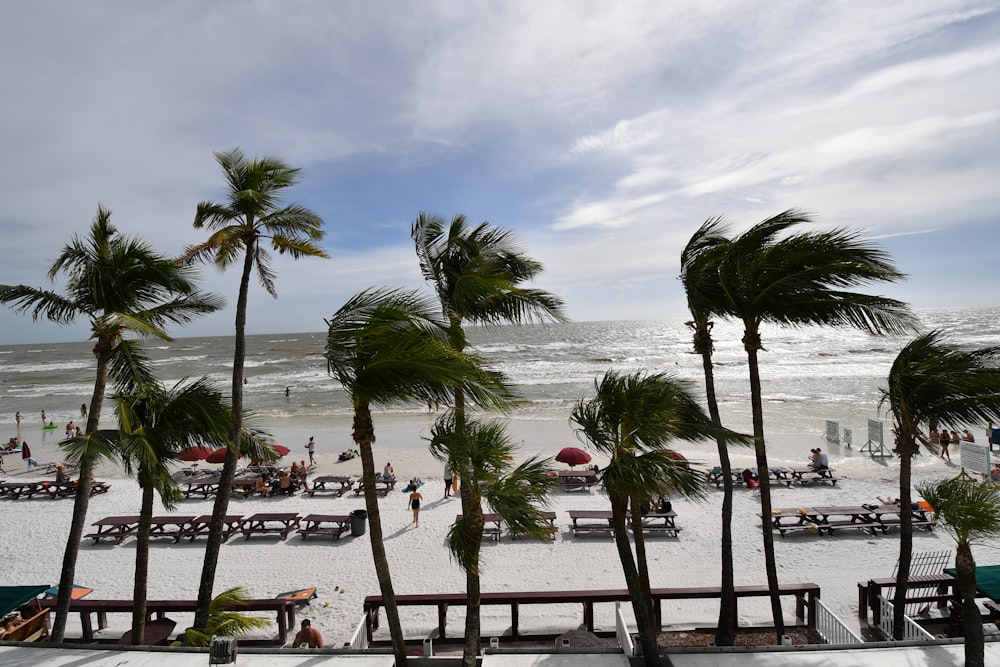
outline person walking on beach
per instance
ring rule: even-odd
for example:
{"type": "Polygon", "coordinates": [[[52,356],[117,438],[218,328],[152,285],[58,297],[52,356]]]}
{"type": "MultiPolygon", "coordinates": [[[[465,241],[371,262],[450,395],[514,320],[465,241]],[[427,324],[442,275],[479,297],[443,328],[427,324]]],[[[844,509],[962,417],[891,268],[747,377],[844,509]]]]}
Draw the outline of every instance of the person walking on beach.
{"type": "Polygon", "coordinates": [[[949,447],[951,440],[950,436],[947,431],[942,431],[939,438],[940,450],[940,457],[950,462],[951,461],[949,447]]]}
{"type": "Polygon", "coordinates": [[[30,470],[31,467],[40,467],[39,464],[32,456],[30,448],[28,445],[27,441],[22,441],[22,459],[25,460],[28,469],[30,470]]]}
{"type": "Polygon", "coordinates": [[[308,452],[309,458],[309,465],[311,466],[315,465],[315,457],[314,459],[315,449],[316,445],[315,444],[314,437],[310,437],[308,442],[305,446],[308,452]]]}
{"type": "Polygon", "coordinates": [[[413,519],[412,523],[416,526],[419,526],[419,517],[420,505],[422,498],[422,494],[420,494],[417,488],[413,488],[408,498],[408,506],[412,511],[413,515],[413,519]]]}
{"type": "Polygon", "coordinates": [[[444,469],[444,498],[450,497],[452,489],[453,479],[453,468],[452,461],[448,460],[445,464],[444,469]]]}

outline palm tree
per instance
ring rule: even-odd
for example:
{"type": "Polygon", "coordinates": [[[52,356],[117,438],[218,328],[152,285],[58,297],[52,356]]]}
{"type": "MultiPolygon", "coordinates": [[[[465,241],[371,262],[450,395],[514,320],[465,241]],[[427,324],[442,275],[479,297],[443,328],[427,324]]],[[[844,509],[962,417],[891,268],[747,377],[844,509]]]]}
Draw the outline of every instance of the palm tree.
{"type": "Polygon", "coordinates": [[[962,617],[965,652],[965,666],[970,667],[984,667],[984,640],[982,618],[976,602],[976,565],[971,548],[972,544],[981,540],[1000,536],[1000,489],[988,481],[977,481],[966,475],[961,474],[956,477],[918,486],[918,490],[934,510],[937,520],[953,537],[957,543],[956,568],[958,591],[962,600],[962,617]]]}
{"type": "MultiPolygon", "coordinates": [[[[900,503],[904,508],[911,505],[912,459],[920,453],[920,444],[932,451],[936,449],[921,431],[922,424],[955,428],[968,424],[1000,421],[1000,370],[995,365],[1000,356],[1000,346],[968,351],[946,342],[940,332],[933,331],[916,337],[900,351],[893,363],[887,379],[887,387],[882,389],[881,406],[887,406],[893,420],[894,452],[900,459],[900,503]]],[[[913,527],[910,512],[901,512],[900,552],[894,603],[894,618],[896,638],[901,639],[906,592],[912,556],[913,527]]]]}
{"type": "Polygon", "coordinates": [[[211,600],[208,621],[204,629],[189,627],[171,645],[203,647],[209,646],[214,636],[242,636],[258,629],[267,629],[271,623],[265,618],[243,614],[232,610],[247,606],[248,592],[240,587],[234,587],[220,593],[211,600]]]}
{"type": "MultiPolygon", "coordinates": [[[[141,354],[134,340],[127,339],[125,335],[170,340],[164,329],[167,324],[185,324],[197,316],[215,311],[223,305],[220,298],[197,291],[191,271],[156,253],[144,242],[121,235],[110,221],[110,211],[100,206],[86,238],[75,236],[49,268],[48,279],[53,282],[62,273],[66,274],[66,288],[63,294],[22,285],[0,285],[0,302],[10,305],[16,312],[30,312],[34,320],[44,318],[59,324],[67,324],[79,317],[89,318],[96,362],[96,378],[88,413],[86,431],[89,435],[98,429],[108,377],[115,381],[151,377],[141,360],[141,354]]],[[[84,532],[97,447],[84,449],[80,461],[80,471],[71,525],[64,554],[55,619],[51,636],[55,643],[63,642],[80,542],[84,532]]]]}
{"type": "Polygon", "coordinates": [[[210,525],[194,623],[196,628],[204,628],[208,617],[222,535],[224,518],[227,511],[237,462],[237,447],[242,429],[246,321],[249,284],[252,271],[256,269],[259,282],[271,296],[276,298],[275,275],[270,267],[270,255],[264,245],[269,241],[272,250],[299,259],[305,257],[328,257],[317,243],[324,237],[323,220],[309,209],[293,204],[281,206],[282,192],[297,182],[300,171],[271,156],[248,160],[239,148],[214,154],[223,170],[228,188],[228,201],[223,204],[205,201],[198,205],[194,222],[195,229],[208,228],[212,233],[206,241],[185,250],[184,261],[211,261],[223,271],[242,258],[242,270],[236,307],[235,328],[235,346],[232,379],[232,439],[223,467],[210,525]]]}
{"type": "MultiPolygon", "coordinates": [[[[486,221],[471,227],[464,215],[455,215],[449,223],[439,216],[422,212],[412,225],[411,233],[422,274],[435,292],[448,327],[448,340],[455,351],[461,353],[468,345],[464,328],[465,323],[485,325],[539,321],[564,321],[563,301],[548,292],[523,286],[542,272],[542,265],[526,255],[516,237],[509,231],[494,227],[486,221]]],[[[462,510],[472,532],[481,534],[483,526],[482,507],[468,496],[473,473],[471,460],[453,459],[455,470],[461,484],[462,510]]],[[[478,628],[479,596],[479,577],[477,569],[467,569],[468,611],[475,617],[466,621],[478,628]]],[[[461,386],[454,390],[455,425],[458,431],[462,431],[465,418],[465,397],[461,386]]],[[[466,633],[466,654],[478,655],[480,636],[466,633]]]]}
{"type": "MultiPolygon", "coordinates": [[[[713,424],[721,428],[721,421],[715,389],[713,361],[714,343],[711,332],[714,326],[713,317],[724,300],[720,290],[718,271],[720,254],[729,249],[728,227],[722,218],[712,218],[703,223],[691,238],[681,253],[681,278],[692,319],[686,323],[693,331],[694,352],[701,356],[705,382],[707,408],[713,424]]],[[[724,491],[721,515],[721,584],[720,607],[715,640],[717,646],[733,646],[738,626],[733,557],[732,519],[733,505],[733,489],[732,468],[726,443],[720,439],[717,444],[724,491]]]]}
{"type": "Polygon", "coordinates": [[[388,289],[372,289],[361,292],[350,299],[327,321],[328,331],[325,353],[328,369],[350,396],[354,412],[352,436],[360,451],[373,559],[383,599],[397,664],[406,665],[406,652],[385,551],[375,485],[374,445],[375,437],[371,407],[412,400],[445,400],[457,386],[479,405],[502,410],[510,396],[500,374],[481,370],[477,359],[452,349],[447,343],[442,323],[434,319],[431,303],[413,292],[388,289]]]}
{"type": "MultiPolygon", "coordinates": [[[[821,232],[800,232],[779,238],[783,232],[797,225],[811,221],[811,216],[801,211],[789,210],[760,222],[731,241],[720,262],[718,271],[725,315],[740,320],[744,328],[743,344],[748,357],[754,442],[757,467],[760,472],[761,512],[764,517],[770,516],[772,509],[763,422],[762,396],[758,352],[763,349],[759,327],[765,322],[789,326],[851,326],[875,335],[900,334],[913,330],[915,319],[906,304],[889,298],[849,291],[848,288],[886,281],[893,282],[904,278],[886,253],[861,238],[860,233],[841,229],[821,232]]],[[[784,632],[771,525],[764,519],[762,526],[766,570],[777,643],[784,632]]]]}
{"type": "MultiPolygon", "coordinates": [[[[225,446],[231,421],[230,407],[218,390],[203,379],[195,382],[180,383],[167,390],[158,383],[146,385],[128,393],[119,393],[114,396],[119,429],[99,430],[91,434],[91,438],[102,441],[123,463],[127,474],[135,476],[142,490],[140,517],[137,537],[132,638],[134,645],[141,645],[144,638],[150,523],[153,514],[154,492],[159,496],[165,509],[174,510],[179,494],[177,485],[172,477],[169,465],[184,447],[200,445],[214,447],[225,446]]],[[[89,446],[85,438],[81,443],[72,438],[63,445],[73,460],[81,458],[84,448],[89,446]]]]}
{"type": "Polygon", "coordinates": [[[611,459],[600,477],[610,501],[615,540],[629,591],[645,662],[649,666],[661,665],[657,643],[660,628],[655,625],[640,507],[656,504],[657,499],[675,493],[694,498],[705,497],[704,475],[685,464],[680,464],[663,449],[673,439],[698,440],[714,437],[729,443],[746,438],[717,427],[698,405],[686,384],[667,374],[638,372],[626,374],[608,370],[600,381],[595,381],[596,397],[578,402],[572,413],[571,421],[585,440],[595,449],[611,459]],[[636,552],[633,556],[626,527],[630,519],[636,552]]]}
{"type": "MultiPolygon", "coordinates": [[[[540,506],[548,497],[555,481],[549,461],[532,457],[516,467],[511,463],[515,449],[501,423],[483,422],[467,418],[462,429],[458,429],[456,414],[452,409],[436,421],[432,430],[429,450],[440,462],[463,461],[467,463],[469,475],[469,505],[482,507],[484,503],[502,518],[512,533],[547,539],[551,536],[548,523],[540,506]]],[[[480,599],[480,556],[483,534],[482,523],[476,524],[463,514],[462,519],[454,524],[448,535],[449,549],[463,571],[476,575],[469,578],[478,587],[474,590],[467,590],[467,600],[480,599]]],[[[467,667],[475,667],[478,657],[478,642],[469,641],[470,637],[479,637],[481,633],[479,608],[469,602],[467,606],[463,663],[467,667]]]]}

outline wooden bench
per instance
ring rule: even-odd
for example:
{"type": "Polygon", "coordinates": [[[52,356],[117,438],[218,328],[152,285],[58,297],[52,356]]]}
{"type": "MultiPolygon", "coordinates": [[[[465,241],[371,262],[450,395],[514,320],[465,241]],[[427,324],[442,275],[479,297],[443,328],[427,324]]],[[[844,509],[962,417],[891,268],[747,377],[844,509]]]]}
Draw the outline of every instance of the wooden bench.
{"type": "Polygon", "coordinates": [[[828,483],[835,486],[839,480],[833,476],[834,470],[831,468],[816,470],[812,468],[800,468],[798,469],[788,469],[788,476],[781,480],[789,487],[797,483],[801,485],[820,484],[824,484],[828,483]]]}
{"type": "Polygon", "coordinates": [[[349,515],[332,515],[310,514],[302,519],[306,526],[297,530],[300,535],[304,539],[311,535],[322,535],[331,536],[337,539],[345,532],[350,531],[350,522],[351,520],[349,515]]]}
{"type": "Polygon", "coordinates": [[[282,540],[299,528],[300,517],[294,513],[257,513],[243,520],[241,531],[246,539],[255,534],[279,534],[282,540]]]}
{"type": "Polygon", "coordinates": [[[588,490],[599,482],[597,473],[591,469],[577,470],[563,470],[557,471],[557,474],[560,486],[567,491],[578,489],[588,490]]]}
{"type": "Polygon", "coordinates": [[[30,498],[35,495],[45,492],[45,485],[41,482],[5,482],[0,485],[0,496],[7,497],[11,499],[18,499],[22,497],[30,498]]]}
{"type": "MultiPolygon", "coordinates": [[[[252,599],[240,604],[226,606],[223,610],[243,613],[250,612],[275,612],[278,629],[277,638],[260,640],[240,638],[240,646],[282,646],[289,641],[288,631],[294,631],[296,610],[296,602],[289,599],[252,599]]],[[[132,615],[135,602],[131,600],[94,600],[88,599],[72,601],[69,609],[70,613],[79,613],[83,641],[95,642],[94,615],[97,620],[97,630],[102,630],[108,627],[107,619],[108,613],[132,615]]],[[[168,614],[192,613],[196,610],[197,600],[149,600],[146,604],[147,624],[160,620],[166,620],[168,614]]],[[[47,611],[56,607],[57,600],[53,598],[33,601],[29,605],[39,605],[47,611]]],[[[31,606],[22,607],[22,614],[27,609],[31,606]]]]}
{"type": "Polygon", "coordinates": [[[29,606],[21,607],[21,615],[24,620],[18,625],[0,636],[0,640],[14,642],[32,642],[49,639],[49,620],[50,608],[33,609],[29,606]]]}
{"type": "MultiPolygon", "coordinates": [[[[943,573],[930,575],[913,575],[908,578],[906,603],[935,603],[938,609],[947,607],[949,601],[957,597],[957,580],[950,574],[943,573]],[[921,594],[931,587],[937,591],[931,595],[921,594]]],[[[870,609],[872,618],[871,623],[877,626],[881,620],[879,598],[884,588],[895,588],[897,581],[895,577],[870,579],[866,582],[858,582],[858,590],[859,618],[868,619],[870,609]]]]}
{"type": "MultiPolygon", "coordinates": [[[[377,495],[385,496],[394,489],[396,482],[396,478],[391,478],[387,480],[383,478],[375,481],[375,491],[377,495]]],[[[363,480],[360,480],[354,490],[357,496],[361,494],[365,491],[365,485],[363,480]]]]}
{"type": "MultiPolygon", "coordinates": [[[[142,645],[149,646],[164,646],[168,645],[170,636],[173,632],[176,626],[176,622],[168,618],[162,618],[157,620],[151,621],[145,624],[143,635],[143,641],[142,645]]],[[[120,645],[133,645],[132,638],[132,630],[128,630],[117,642],[120,645]]]]}
{"type": "Polygon", "coordinates": [[[325,493],[323,492],[336,493],[339,498],[352,488],[354,482],[350,477],[344,476],[319,476],[314,479],[311,487],[305,490],[311,497],[317,493],[325,493]],[[327,487],[327,484],[339,484],[339,488],[335,486],[327,487]]]}
{"type": "MultiPolygon", "coordinates": [[[[594,604],[631,600],[627,589],[610,590],[583,590],[569,591],[481,593],[480,606],[509,606],[511,615],[511,638],[521,637],[519,626],[519,606],[529,604],[556,604],[579,603],[583,609],[583,624],[590,633],[594,631],[594,604]]],[[[437,639],[447,639],[447,613],[449,606],[466,606],[468,597],[463,593],[449,594],[430,594],[396,595],[397,606],[413,606],[436,607],[438,616],[437,639]]],[[[779,596],[794,596],[796,600],[796,618],[805,620],[808,627],[815,627],[816,617],[816,601],[820,595],[820,587],[816,583],[784,584],[779,586],[779,596]]],[[[662,601],[669,600],[720,598],[722,587],[699,587],[695,588],[655,588],[650,591],[654,602],[654,620],[657,626],[662,626],[662,601]]],[[[380,610],[384,601],[381,594],[365,597],[364,607],[367,636],[371,644],[373,630],[378,628],[380,610]]],[[[747,597],[766,597],[770,594],[767,586],[735,586],[737,600],[747,597]]]]}
{"type": "MultiPolygon", "coordinates": [[[[175,543],[187,537],[192,542],[198,537],[208,537],[212,515],[201,515],[193,520],[190,526],[175,533],[174,538],[175,543]]],[[[223,530],[222,537],[224,543],[233,535],[241,531],[243,522],[243,515],[226,515],[223,520],[223,530]]]]}

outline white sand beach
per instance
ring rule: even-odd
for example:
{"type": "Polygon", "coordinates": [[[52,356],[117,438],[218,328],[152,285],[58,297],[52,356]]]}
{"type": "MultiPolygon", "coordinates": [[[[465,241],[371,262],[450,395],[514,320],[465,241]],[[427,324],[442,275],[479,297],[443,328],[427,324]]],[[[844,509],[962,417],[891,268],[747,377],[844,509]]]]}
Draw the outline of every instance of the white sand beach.
{"type": "MultiPolygon", "coordinates": [[[[276,536],[235,537],[222,546],[215,591],[240,584],[254,597],[271,597],[283,591],[316,585],[319,597],[301,611],[300,618],[310,618],[332,647],[347,641],[361,618],[364,596],[378,593],[367,530],[365,536],[281,540],[276,536]]],[[[558,534],[553,542],[504,539],[483,544],[482,591],[515,591],[625,588],[613,539],[605,534],[572,537],[568,509],[607,509],[606,495],[597,490],[554,493],[549,508],[557,513],[558,534]]],[[[426,480],[419,528],[412,526],[404,495],[398,489],[379,501],[395,591],[399,594],[464,592],[464,575],[448,556],[446,534],[460,508],[459,498],[444,499],[440,465],[429,456],[392,450],[392,425],[379,429],[379,459],[391,460],[401,480],[417,474],[426,480]]],[[[891,575],[898,555],[898,530],[874,536],[857,530],[843,530],[830,537],[804,531],[775,538],[781,583],[815,582],[821,586],[823,601],[848,623],[857,623],[857,582],[891,575]]],[[[30,499],[0,500],[0,525],[5,526],[0,555],[5,565],[0,578],[5,585],[57,584],[73,500],[30,499]]],[[[647,539],[653,587],[709,586],[719,584],[719,512],[723,493],[712,487],[706,502],[672,499],[682,531],[678,538],[651,536],[647,539]]],[[[878,462],[836,446],[830,449],[831,464],[840,480],[836,486],[773,487],[773,507],[856,505],[896,492],[897,461],[878,462]]],[[[177,543],[161,539],[151,542],[149,593],[150,599],[195,599],[205,540],[177,543]]],[[[94,589],[93,598],[130,599],[136,542],[129,538],[120,545],[83,543],[77,568],[77,583],[94,589]]],[[[736,584],[765,584],[758,497],[744,488],[736,489],[735,520],[736,584]]],[[[365,506],[353,492],[338,498],[327,495],[232,500],[229,513],[249,515],[260,511],[343,514],[365,506]]],[[[97,477],[111,483],[111,492],[92,498],[87,524],[108,516],[137,514],[140,496],[137,484],[106,464],[97,477]]],[[[577,604],[542,608],[522,607],[520,623],[524,630],[561,632],[577,628],[581,621],[577,604]]],[[[664,604],[664,623],[674,627],[713,626],[718,608],[711,600],[664,604]]],[[[776,437],[771,465],[802,465],[810,447],[824,443],[811,435],[776,437]]],[[[436,626],[435,611],[402,608],[402,623],[407,637],[423,637],[436,626]]],[[[360,474],[360,459],[338,464],[336,451],[320,448],[318,474],[360,474]]],[[[957,474],[959,468],[926,455],[915,462],[916,481],[957,474]]],[[[915,551],[953,550],[953,540],[943,529],[914,534],[915,551]]],[[[767,624],[771,615],[765,599],[741,601],[740,614],[743,625],[767,624]]],[[[501,634],[509,625],[506,609],[485,607],[483,611],[483,634],[501,634]]],[[[718,461],[712,446],[679,446],[678,451],[709,468],[718,461]]],[[[177,506],[176,513],[195,515],[211,513],[212,500],[188,500],[177,506]]],[[[975,548],[979,565],[1000,562],[1000,541],[975,548]]],[[[549,456],[566,444],[567,426],[549,424],[549,456]]],[[[7,458],[8,479],[48,478],[25,470],[22,461],[7,458]]],[[[449,628],[460,635],[464,610],[449,609],[449,628]]],[[[754,466],[752,451],[742,450],[733,457],[733,466],[754,466]]],[[[540,432],[538,423],[511,423],[512,434],[540,432]]],[[[612,629],[611,608],[597,611],[597,627],[612,629]]],[[[108,637],[127,630],[127,618],[113,619],[108,637]]],[[[786,622],[795,618],[791,601],[785,606],[786,622]]]]}

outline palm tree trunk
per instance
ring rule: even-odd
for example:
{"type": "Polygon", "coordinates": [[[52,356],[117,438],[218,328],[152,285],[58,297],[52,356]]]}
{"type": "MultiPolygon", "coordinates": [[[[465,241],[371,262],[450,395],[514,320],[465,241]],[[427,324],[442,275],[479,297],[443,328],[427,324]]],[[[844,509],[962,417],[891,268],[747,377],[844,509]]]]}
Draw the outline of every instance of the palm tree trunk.
{"type": "Polygon", "coordinates": [[[233,421],[232,438],[221,473],[208,534],[194,621],[194,628],[205,629],[209,618],[209,608],[213,595],[214,582],[222,540],[223,531],[237,465],[242,425],[243,386],[246,338],[246,313],[250,275],[253,266],[254,248],[252,244],[247,245],[236,310],[235,329],[235,345],[232,378],[232,401],[233,421]]]}
{"type": "MultiPolygon", "coordinates": [[[[734,486],[732,476],[732,468],[727,446],[721,440],[717,440],[717,447],[722,475],[724,495],[721,513],[721,575],[720,606],[715,641],[717,646],[734,646],[738,624],[734,574],[732,522],[734,486]]],[[[721,420],[714,383],[714,369],[712,359],[712,341],[707,329],[703,332],[708,341],[699,341],[696,332],[696,347],[700,350],[705,378],[706,400],[712,424],[721,428],[721,420]]]]}
{"type": "Polygon", "coordinates": [[[780,645],[782,636],[785,632],[784,628],[776,566],[771,518],[772,512],[770,490],[769,469],[766,452],[763,424],[762,394],[757,353],[759,339],[748,332],[744,340],[748,356],[753,422],[754,445],[760,486],[762,525],[762,534],[765,557],[765,566],[773,619],[776,635],[776,644],[780,645]]]}
{"type": "MultiPolygon", "coordinates": [[[[80,470],[74,502],[73,515],[65,549],[60,579],[55,617],[51,634],[51,642],[62,643],[65,633],[65,628],[72,600],[72,592],[80,543],[85,531],[86,517],[88,511],[95,464],[93,457],[88,455],[80,461],[80,470]]],[[[93,349],[97,361],[96,379],[87,422],[87,434],[98,430],[107,380],[107,366],[113,347],[113,341],[101,337],[93,349]]]]}
{"type": "Polygon", "coordinates": [[[148,563],[150,527],[153,510],[154,496],[154,489],[151,483],[145,479],[146,475],[145,470],[140,470],[138,476],[141,481],[142,489],[142,497],[139,522],[137,532],[133,602],[132,633],[132,645],[139,646],[144,643],[144,636],[147,602],[148,563]]]}
{"type": "Polygon", "coordinates": [[[965,655],[965,667],[984,667],[984,635],[981,614],[975,600],[977,588],[976,583],[976,565],[969,542],[958,542],[956,557],[957,586],[962,599],[962,620],[964,633],[965,655]]]}
{"type": "Polygon", "coordinates": [[[643,662],[648,667],[659,667],[672,664],[665,655],[661,661],[659,646],[657,642],[659,631],[653,617],[650,597],[643,599],[639,573],[632,552],[627,531],[626,519],[628,507],[628,497],[622,498],[614,494],[610,496],[615,541],[621,562],[635,618],[639,640],[643,653],[643,662]]]}
{"type": "Polygon", "coordinates": [[[899,495],[900,509],[900,535],[899,558],[893,604],[893,638],[900,641],[903,637],[904,627],[905,603],[912,556],[913,538],[912,513],[908,511],[911,506],[912,460],[914,446],[907,447],[907,439],[905,435],[897,438],[897,452],[900,457],[900,491],[899,495]]]}
{"type": "Polygon", "coordinates": [[[397,667],[403,667],[407,664],[406,649],[388,563],[385,551],[377,494],[375,487],[375,466],[372,446],[375,439],[373,423],[369,405],[364,401],[358,401],[355,406],[353,438],[358,447],[362,461],[362,476],[370,537],[371,550],[382,597],[397,667]]]}
{"type": "Polygon", "coordinates": [[[481,581],[479,567],[484,521],[479,490],[473,488],[473,483],[463,483],[463,497],[468,497],[468,513],[464,515],[470,523],[471,533],[473,542],[469,545],[469,566],[466,570],[467,606],[465,629],[465,641],[463,651],[463,667],[476,667],[479,656],[481,641],[481,581]]]}

